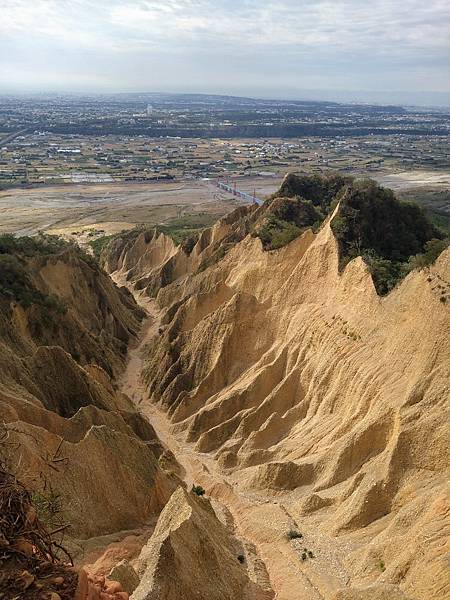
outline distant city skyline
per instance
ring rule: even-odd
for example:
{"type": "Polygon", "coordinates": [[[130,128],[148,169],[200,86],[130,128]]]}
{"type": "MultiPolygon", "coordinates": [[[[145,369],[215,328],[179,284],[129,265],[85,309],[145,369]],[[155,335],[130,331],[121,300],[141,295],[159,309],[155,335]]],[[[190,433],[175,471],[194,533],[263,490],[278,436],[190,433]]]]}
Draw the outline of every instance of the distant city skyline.
{"type": "Polygon", "coordinates": [[[446,106],[450,106],[450,35],[450,4],[445,0],[405,0],[401,2],[380,0],[364,3],[359,0],[168,0],[161,2],[145,0],[0,0],[0,92],[97,92],[146,91],[223,94],[265,98],[306,99],[446,106]]]}

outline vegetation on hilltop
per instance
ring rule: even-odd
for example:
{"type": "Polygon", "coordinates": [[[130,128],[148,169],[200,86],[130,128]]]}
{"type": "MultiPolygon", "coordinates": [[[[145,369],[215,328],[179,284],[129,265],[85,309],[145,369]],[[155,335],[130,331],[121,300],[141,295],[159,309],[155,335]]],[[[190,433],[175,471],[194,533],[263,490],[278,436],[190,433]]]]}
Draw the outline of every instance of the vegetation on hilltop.
{"type": "Polygon", "coordinates": [[[387,294],[410,270],[430,265],[448,245],[444,232],[431,222],[421,207],[413,203],[399,201],[391,190],[385,189],[370,180],[355,180],[351,177],[336,175],[323,176],[315,175],[300,176],[291,174],[284,179],[279,191],[266,202],[253,230],[253,235],[260,237],[264,250],[272,250],[282,247],[297,237],[307,228],[317,229],[339,201],[339,210],[330,223],[339,246],[339,264],[341,271],[355,256],[362,256],[371,272],[377,292],[381,295],[387,294]]]}
{"type": "Polygon", "coordinates": [[[339,245],[340,266],[342,270],[348,262],[357,256],[362,256],[368,266],[378,293],[382,295],[387,293],[413,268],[426,266],[432,263],[448,244],[444,239],[444,234],[430,222],[422,208],[415,204],[398,201],[392,191],[381,187],[371,180],[355,181],[352,186],[348,186],[340,198],[339,212],[331,222],[331,227],[339,245]]]}
{"type": "Polygon", "coordinates": [[[17,302],[24,308],[28,308],[34,304],[64,314],[67,309],[63,302],[56,296],[51,294],[45,294],[38,289],[33,281],[29,263],[34,257],[47,257],[58,254],[69,249],[73,250],[84,261],[92,265],[92,258],[86,254],[77,246],[69,243],[56,236],[41,235],[34,237],[15,237],[10,234],[0,235],[0,300],[17,302]]]}
{"type": "MultiPolygon", "coordinates": [[[[198,273],[220,261],[233,246],[249,234],[260,239],[264,250],[270,251],[282,248],[311,227],[315,232],[339,204],[339,209],[331,221],[331,227],[339,246],[339,267],[341,271],[355,256],[361,256],[369,268],[378,294],[385,295],[414,268],[420,268],[432,263],[448,244],[444,232],[431,222],[422,208],[416,204],[398,200],[392,191],[381,187],[371,180],[356,180],[352,177],[333,173],[326,175],[287,175],[278,191],[274,194],[260,207],[247,207],[233,211],[231,220],[227,224],[230,228],[227,234],[219,239],[199,265],[198,273]]],[[[136,236],[144,231],[147,236],[153,236],[155,230],[170,236],[189,256],[201,232],[213,220],[213,215],[206,215],[197,222],[198,216],[187,216],[150,228],[142,227],[109,239],[102,260],[107,256],[118,256],[134,243],[136,236]]]]}
{"type": "Polygon", "coordinates": [[[260,237],[264,250],[272,250],[282,247],[297,237],[307,228],[317,229],[335,204],[339,192],[346,186],[352,184],[352,178],[334,174],[327,176],[311,175],[299,176],[290,173],[285,178],[279,190],[266,202],[264,215],[255,226],[253,235],[260,237]]]}
{"type": "Polygon", "coordinates": [[[383,258],[404,263],[412,255],[422,252],[426,242],[433,238],[439,238],[443,236],[426,217],[422,209],[417,204],[401,202],[396,199],[392,191],[381,187],[371,180],[355,181],[352,186],[348,186],[340,198],[339,212],[331,222],[331,226],[340,246],[341,267],[355,256],[371,251],[383,258]]]}
{"type": "Polygon", "coordinates": [[[354,179],[350,176],[344,176],[333,173],[326,175],[320,175],[316,174],[299,176],[291,173],[285,177],[278,191],[272,197],[300,197],[310,201],[315,205],[328,212],[337,195],[344,187],[352,184],[354,179]]]}
{"type": "Polygon", "coordinates": [[[50,255],[55,254],[67,248],[69,244],[58,236],[42,235],[34,237],[16,237],[11,234],[0,235],[0,254],[19,254],[25,257],[31,257],[38,254],[45,255],[50,255]]]}

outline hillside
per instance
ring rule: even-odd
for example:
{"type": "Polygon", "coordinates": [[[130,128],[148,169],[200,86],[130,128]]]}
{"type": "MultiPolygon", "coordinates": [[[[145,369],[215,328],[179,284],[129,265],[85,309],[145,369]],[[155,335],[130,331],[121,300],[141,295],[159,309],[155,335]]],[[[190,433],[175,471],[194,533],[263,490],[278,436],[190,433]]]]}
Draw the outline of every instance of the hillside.
{"type": "MultiPolygon", "coordinates": [[[[136,337],[144,314],[127,291],[118,289],[107,275],[82,253],[51,238],[40,240],[25,238],[18,240],[4,236],[0,241],[1,290],[0,387],[1,416],[9,433],[6,453],[13,470],[25,475],[28,484],[40,492],[42,486],[55,487],[62,498],[73,535],[90,536],[128,527],[143,520],[148,511],[147,496],[155,478],[162,477],[157,465],[157,459],[145,443],[155,437],[151,427],[140,418],[129,399],[117,391],[114,381],[123,369],[128,343],[136,337]],[[129,468],[126,485],[116,491],[117,511],[107,514],[107,491],[117,474],[117,466],[125,460],[131,464],[138,463],[140,469],[129,468]],[[135,507],[129,505],[130,492],[135,497],[135,507]]],[[[155,509],[168,498],[155,500],[155,509]]]]}
{"type": "Polygon", "coordinates": [[[204,232],[189,250],[177,247],[172,240],[156,232],[138,231],[113,241],[103,254],[105,267],[142,297],[153,298],[162,318],[156,335],[147,342],[144,376],[149,398],[143,412],[165,424],[155,405],[167,415],[165,435],[194,450],[193,475],[212,497],[228,506],[236,523],[263,558],[277,598],[360,599],[378,598],[443,599],[448,595],[447,537],[450,529],[448,491],[448,420],[450,336],[450,255],[442,235],[415,206],[399,203],[392,194],[370,182],[355,182],[344,177],[319,179],[288,176],[280,191],[259,208],[242,207],[204,232]],[[305,541],[288,540],[287,532],[297,526],[305,541]]]}
{"type": "MultiPolygon", "coordinates": [[[[176,489],[183,493],[188,505],[193,503],[183,490],[184,483],[177,474],[181,468],[172,454],[160,441],[153,427],[138,411],[128,395],[138,383],[139,370],[142,336],[138,336],[146,311],[139,307],[126,288],[116,286],[108,275],[97,266],[96,261],[74,246],[52,237],[19,238],[4,235],[0,239],[0,501],[3,509],[0,524],[0,596],[6,600],[21,598],[25,600],[125,600],[140,581],[133,567],[152,534],[159,516],[176,489]],[[75,558],[75,571],[67,562],[75,558]]],[[[232,532],[222,525],[206,501],[199,501],[199,516],[185,526],[195,548],[202,542],[196,539],[196,532],[204,528],[203,541],[217,529],[216,550],[229,565],[219,578],[232,577],[222,598],[234,598],[241,590],[250,589],[249,600],[270,598],[248,576],[233,554],[235,541],[232,532]]],[[[164,535],[164,520],[162,514],[158,532],[164,535]]]]}
{"type": "MultiPolygon", "coordinates": [[[[59,531],[55,543],[63,543],[74,557],[83,552],[83,540],[144,525],[151,515],[157,515],[172,493],[175,484],[157,463],[162,449],[152,428],[135,410],[130,400],[117,389],[116,379],[124,369],[127,345],[136,338],[144,314],[127,291],[116,287],[106,273],[102,272],[91,259],[76,249],[52,238],[14,238],[4,235],[0,239],[0,458],[2,467],[26,486],[37,515],[49,531],[59,531]]],[[[38,593],[32,585],[29,589],[30,597],[37,598],[38,593]]],[[[11,561],[6,561],[0,570],[8,569],[11,561]]],[[[0,590],[5,592],[0,576],[0,590]]]]}

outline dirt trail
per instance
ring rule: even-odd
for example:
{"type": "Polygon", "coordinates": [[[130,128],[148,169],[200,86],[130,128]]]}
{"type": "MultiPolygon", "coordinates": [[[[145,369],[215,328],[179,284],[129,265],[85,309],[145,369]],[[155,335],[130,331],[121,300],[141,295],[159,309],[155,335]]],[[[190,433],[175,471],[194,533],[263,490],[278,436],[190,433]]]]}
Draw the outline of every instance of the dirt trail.
{"type": "MultiPolygon", "coordinates": [[[[141,378],[145,345],[158,333],[161,315],[154,301],[142,296],[134,295],[137,301],[149,314],[144,324],[137,344],[129,350],[127,366],[120,382],[121,390],[129,396],[143,415],[149,420],[163,444],[172,451],[184,471],[183,478],[189,488],[193,483],[202,485],[216,506],[217,512],[222,514],[237,538],[241,540],[246,550],[249,569],[254,571],[257,582],[267,589],[271,586],[277,600],[320,600],[330,597],[336,589],[346,585],[348,579],[341,564],[335,560],[335,556],[330,557],[329,550],[310,532],[301,539],[290,541],[287,536],[288,531],[298,526],[284,505],[271,499],[259,499],[251,498],[236,489],[236,484],[228,480],[220,470],[214,459],[209,455],[196,452],[191,445],[174,435],[172,425],[164,412],[148,400],[141,378]],[[314,551],[315,558],[311,560],[301,560],[305,545],[314,551]]],[[[127,282],[117,275],[112,278],[121,286],[127,282]]],[[[300,531],[305,531],[300,525],[300,531]]]]}

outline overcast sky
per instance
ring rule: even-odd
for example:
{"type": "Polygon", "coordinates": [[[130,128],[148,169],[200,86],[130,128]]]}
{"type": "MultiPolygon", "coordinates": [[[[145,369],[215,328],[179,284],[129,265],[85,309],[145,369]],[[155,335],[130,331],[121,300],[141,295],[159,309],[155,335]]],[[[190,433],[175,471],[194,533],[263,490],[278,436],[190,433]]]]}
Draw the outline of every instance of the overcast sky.
{"type": "Polygon", "coordinates": [[[173,91],[219,93],[282,98],[308,97],[421,103],[450,104],[450,4],[449,0],[155,0],[0,0],[0,88],[5,91],[173,91]]]}

